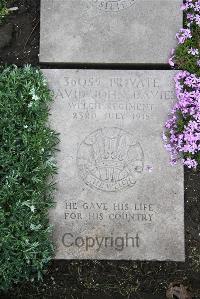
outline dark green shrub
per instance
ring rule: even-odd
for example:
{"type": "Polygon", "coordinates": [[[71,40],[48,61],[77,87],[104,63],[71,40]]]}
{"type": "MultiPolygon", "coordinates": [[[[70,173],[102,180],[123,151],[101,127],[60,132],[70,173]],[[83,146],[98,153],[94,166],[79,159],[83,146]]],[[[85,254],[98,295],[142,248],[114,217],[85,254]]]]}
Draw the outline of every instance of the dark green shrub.
{"type": "Polygon", "coordinates": [[[24,280],[31,280],[36,277],[40,279],[45,266],[52,257],[53,251],[53,245],[51,239],[51,229],[49,225],[48,213],[53,204],[53,199],[52,194],[54,187],[52,176],[56,171],[56,167],[54,159],[54,153],[58,138],[56,133],[47,125],[48,117],[48,104],[52,101],[52,96],[40,71],[30,67],[18,68],[13,66],[5,69],[0,68],[0,288],[5,289],[9,287],[14,283],[24,280]]]}

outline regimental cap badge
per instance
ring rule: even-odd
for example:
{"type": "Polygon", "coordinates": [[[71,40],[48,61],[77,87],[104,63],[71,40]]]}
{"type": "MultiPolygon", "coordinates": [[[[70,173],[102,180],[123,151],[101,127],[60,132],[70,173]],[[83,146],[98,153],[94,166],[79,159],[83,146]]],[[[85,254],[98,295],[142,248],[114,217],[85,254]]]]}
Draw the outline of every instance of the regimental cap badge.
{"type": "Polygon", "coordinates": [[[136,183],[136,178],[143,170],[144,157],[142,148],[139,142],[136,142],[132,134],[124,130],[113,127],[111,128],[104,128],[96,130],[84,139],[79,148],[77,158],[77,163],[80,175],[86,184],[93,188],[105,191],[117,191],[131,187],[136,183]]]}

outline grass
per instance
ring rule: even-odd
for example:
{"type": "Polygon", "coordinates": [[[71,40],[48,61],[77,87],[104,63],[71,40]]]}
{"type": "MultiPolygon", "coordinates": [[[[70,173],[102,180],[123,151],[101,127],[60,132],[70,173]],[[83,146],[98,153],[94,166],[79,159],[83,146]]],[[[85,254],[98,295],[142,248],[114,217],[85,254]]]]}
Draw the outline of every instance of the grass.
{"type": "Polygon", "coordinates": [[[55,147],[58,141],[56,133],[47,125],[48,117],[48,105],[52,99],[51,93],[48,89],[42,74],[39,70],[27,66],[21,69],[14,66],[6,68],[0,68],[0,187],[0,284],[0,289],[6,289],[14,283],[24,280],[40,279],[44,268],[52,257],[53,251],[53,245],[51,239],[51,228],[49,225],[48,213],[49,209],[53,205],[52,194],[54,187],[51,177],[56,171],[56,166],[54,160],[54,155],[55,147]]]}

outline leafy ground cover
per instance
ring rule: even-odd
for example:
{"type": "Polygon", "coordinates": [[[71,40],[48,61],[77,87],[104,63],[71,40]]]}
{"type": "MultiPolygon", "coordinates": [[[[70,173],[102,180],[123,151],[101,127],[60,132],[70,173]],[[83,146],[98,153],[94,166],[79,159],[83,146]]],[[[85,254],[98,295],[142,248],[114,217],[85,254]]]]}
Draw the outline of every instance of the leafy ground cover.
{"type": "Polygon", "coordinates": [[[185,0],[181,8],[184,13],[184,28],[180,29],[176,36],[178,41],[178,45],[176,49],[172,49],[172,56],[169,61],[169,62],[172,67],[176,65],[177,69],[184,70],[197,75],[197,77],[200,77],[200,0],[185,0]]]}
{"type": "Polygon", "coordinates": [[[47,182],[47,179],[53,175],[56,171],[55,163],[53,159],[54,155],[54,151],[57,141],[57,137],[55,132],[51,130],[47,124],[48,118],[48,104],[52,100],[52,96],[40,71],[28,66],[24,68],[11,67],[0,70],[0,187],[0,271],[0,288],[7,288],[11,286],[13,282],[18,282],[22,280],[32,280],[37,277],[40,278],[44,267],[52,257],[53,247],[51,240],[51,231],[48,218],[48,212],[53,203],[52,194],[54,187],[51,181],[47,182]]]}
{"type": "Polygon", "coordinates": [[[172,109],[171,115],[165,125],[166,131],[164,135],[164,140],[166,143],[166,148],[169,152],[171,156],[171,163],[175,165],[179,159],[185,166],[196,169],[200,164],[200,0],[186,0],[181,8],[185,13],[185,28],[181,28],[177,35],[178,45],[176,49],[172,49],[172,56],[169,60],[169,64],[173,67],[175,66],[179,69],[181,69],[175,77],[175,87],[177,98],[177,102],[172,109]]]}

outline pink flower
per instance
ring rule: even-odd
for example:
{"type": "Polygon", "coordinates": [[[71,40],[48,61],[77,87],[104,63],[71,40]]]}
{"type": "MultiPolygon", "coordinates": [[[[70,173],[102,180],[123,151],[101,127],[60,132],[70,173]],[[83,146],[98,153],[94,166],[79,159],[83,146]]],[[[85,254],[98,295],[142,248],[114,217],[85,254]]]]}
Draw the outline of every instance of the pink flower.
{"type": "Polygon", "coordinates": [[[194,56],[199,54],[199,50],[197,48],[193,48],[191,47],[188,51],[188,53],[194,56]]]}
{"type": "Polygon", "coordinates": [[[185,165],[189,168],[195,168],[195,170],[198,164],[194,159],[188,158],[187,159],[183,161],[184,166],[185,165]]]}
{"type": "Polygon", "coordinates": [[[175,62],[174,64],[173,60],[175,56],[171,56],[173,57],[169,58],[168,62],[170,66],[174,67],[175,66],[175,62]]]}
{"type": "Polygon", "coordinates": [[[179,44],[183,44],[185,41],[186,40],[192,38],[191,30],[190,29],[186,29],[182,28],[183,29],[180,29],[179,33],[176,34],[176,38],[177,36],[178,42],[179,44]]]}

